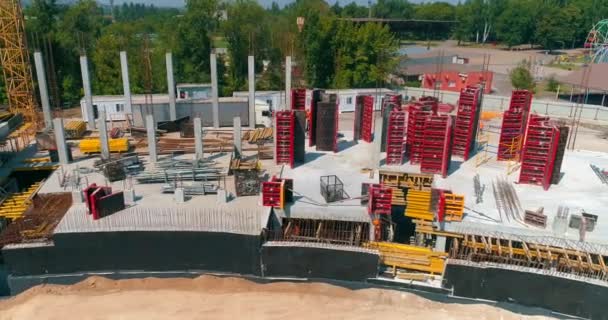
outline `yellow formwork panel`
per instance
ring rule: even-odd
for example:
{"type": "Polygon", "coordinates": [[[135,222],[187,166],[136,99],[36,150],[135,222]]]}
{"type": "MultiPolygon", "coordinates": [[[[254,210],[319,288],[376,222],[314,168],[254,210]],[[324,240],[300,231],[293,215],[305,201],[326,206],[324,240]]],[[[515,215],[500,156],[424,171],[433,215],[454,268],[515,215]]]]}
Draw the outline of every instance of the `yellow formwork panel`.
{"type": "Polygon", "coordinates": [[[430,273],[431,274],[439,274],[443,273],[446,258],[448,256],[446,252],[435,252],[428,248],[402,244],[385,242],[369,242],[364,245],[365,247],[379,251],[382,264],[391,267],[430,273]]]}
{"type": "Polygon", "coordinates": [[[407,194],[406,201],[406,207],[405,216],[417,219],[421,219],[431,221],[435,218],[432,212],[430,212],[431,190],[425,191],[412,190],[410,189],[407,194]]]}
{"type": "MultiPolygon", "coordinates": [[[[81,153],[97,153],[101,152],[101,143],[99,139],[84,139],[80,141],[79,145],[81,153]]],[[[128,138],[119,138],[117,139],[109,139],[109,146],[110,152],[128,152],[129,148],[128,138]]]]}
{"type": "Polygon", "coordinates": [[[22,216],[24,212],[28,209],[31,204],[31,197],[40,187],[41,183],[35,183],[26,190],[26,191],[18,193],[13,194],[4,200],[0,206],[0,217],[11,219],[16,219],[22,216]]]}
{"type": "Polygon", "coordinates": [[[455,194],[445,194],[445,220],[450,221],[462,221],[463,214],[464,210],[464,196],[455,194]]]}

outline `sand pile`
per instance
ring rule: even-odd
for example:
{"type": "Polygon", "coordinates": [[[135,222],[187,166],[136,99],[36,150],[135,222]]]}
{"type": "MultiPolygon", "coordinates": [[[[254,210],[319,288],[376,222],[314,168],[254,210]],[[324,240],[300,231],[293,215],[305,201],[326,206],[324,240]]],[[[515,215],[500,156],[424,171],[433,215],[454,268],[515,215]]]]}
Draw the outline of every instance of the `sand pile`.
{"type": "Polygon", "coordinates": [[[267,284],[259,284],[244,279],[202,276],[195,279],[158,279],[154,278],[114,281],[99,277],[93,277],[73,286],[44,285],[33,288],[11,299],[0,302],[0,319],[34,319],[38,320],[47,319],[119,319],[123,320],[156,319],[262,319],[266,320],[323,319],[444,319],[524,319],[524,317],[505,310],[482,304],[468,305],[434,302],[409,293],[376,289],[351,290],[322,283],[299,283],[287,282],[267,284]]]}

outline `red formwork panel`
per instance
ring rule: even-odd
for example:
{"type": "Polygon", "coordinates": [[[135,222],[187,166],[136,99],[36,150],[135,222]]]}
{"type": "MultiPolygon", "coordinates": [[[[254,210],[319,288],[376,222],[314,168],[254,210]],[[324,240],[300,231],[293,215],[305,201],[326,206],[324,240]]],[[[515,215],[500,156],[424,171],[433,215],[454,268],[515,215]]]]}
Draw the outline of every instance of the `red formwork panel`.
{"type": "Polygon", "coordinates": [[[454,135],[452,149],[452,155],[462,156],[465,161],[468,159],[475,144],[477,125],[481,109],[480,102],[480,87],[467,87],[461,91],[459,98],[457,115],[454,125],[454,135]]]}
{"type": "Polygon", "coordinates": [[[434,115],[438,112],[439,104],[439,99],[433,96],[423,96],[418,99],[419,103],[426,106],[430,107],[434,115]]]}
{"type": "Polygon", "coordinates": [[[280,111],[275,113],[276,121],[275,127],[276,131],[276,158],[275,160],[276,164],[286,164],[293,168],[294,164],[294,143],[295,117],[293,111],[280,111]]]}
{"type": "Polygon", "coordinates": [[[374,104],[374,98],[371,96],[364,96],[363,99],[362,122],[361,125],[361,139],[366,142],[371,143],[372,141],[372,135],[374,104]]]}
{"type": "Polygon", "coordinates": [[[503,113],[503,117],[499,142],[497,156],[497,160],[502,161],[515,160],[521,151],[513,147],[516,138],[525,139],[525,133],[527,125],[529,112],[531,107],[532,97],[532,93],[526,90],[517,90],[512,92],[512,94],[508,110],[503,113]]]}
{"type": "Polygon", "coordinates": [[[262,202],[263,206],[270,207],[283,208],[284,202],[283,195],[284,181],[277,181],[276,182],[274,178],[272,181],[262,182],[262,202]]]}
{"type": "Polygon", "coordinates": [[[399,109],[394,109],[389,116],[386,141],[386,165],[400,165],[403,163],[404,149],[404,139],[406,131],[406,112],[399,109]]]}
{"type": "Polygon", "coordinates": [[[375,215],[391,215],[392,192],[392,188],[378,184],[370,184],[368,191],[369,198],[368,205],[368,213],[375,215]]]}
{"type": "Polygon", "coordinates": [[[427,117],[434,115],[432,109],[422,104],[414,103],[407,106],[408,112],[406,140],[406,148],[410,163],[415,164],[420,163],[422,156],[422,142],[424,135],[424,128],[427,117]]]}
{"type": "Polygon", "coordinates": [[[447,178],[451,157],[451,149],[450,151],[452,132],[452,120],[450,116],[445,115],[429,116],[425,123],[424,135],[422,147],[421,172],[425,173],[440,174],[443,178],[447,178]]]}
{"type": "Polygon", "coordinates": [[[551,184],[551,180],[558,148],[560,133],[558,127],[550,122],[547,117],[543,117],[531,116],[527,130],[527,134],[523,150],[522,158],[522,162],[519,179],[519,183],[528,184],[541,185],[547,191],[551,184]]]}
{"type": "Polygon", "coordinates": [[[304,88],[299,88],[295,89],[292,89],[291,94],[291,110],[305,110],[306,108],[306,89],[304,88]]]}

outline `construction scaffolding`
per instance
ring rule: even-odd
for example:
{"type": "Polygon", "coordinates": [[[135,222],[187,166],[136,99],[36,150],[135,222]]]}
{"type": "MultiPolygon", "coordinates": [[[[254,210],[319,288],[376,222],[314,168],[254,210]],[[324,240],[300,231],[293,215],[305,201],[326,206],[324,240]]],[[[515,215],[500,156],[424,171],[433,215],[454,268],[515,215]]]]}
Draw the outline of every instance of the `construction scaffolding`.
{"type": "Polygon", "coordinates": [[[34,98],[34,93],[33,80],[25,31],[24,18],[19,0],[6,0],[0,2],[0,61],[2,65],[7,93],[10,112],[23,114],[26,123],[32,124],[33,133],[37,128],[38,122],[37,107],[34,98]]]}

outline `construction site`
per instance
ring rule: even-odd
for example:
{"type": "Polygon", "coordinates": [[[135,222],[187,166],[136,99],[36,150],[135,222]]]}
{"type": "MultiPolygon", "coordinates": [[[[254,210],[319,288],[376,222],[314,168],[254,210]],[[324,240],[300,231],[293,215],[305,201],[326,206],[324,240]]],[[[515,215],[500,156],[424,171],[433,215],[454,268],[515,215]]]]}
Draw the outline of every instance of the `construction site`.
{"type": "MultiPolygon", "coordinates": [[[[35,68],[30,63],[24,35],[23,17],[18,2],[7,1],[15,5],[0,5],[0,49],[10,108],[0,115],[1,158],[0,225],[0,293],[12,296],[41,283],[73,284],[95,273],[114,278],[145,277],[164,272],[179,276],[209,273],[288,279],[328,279],[439,293],[443,295],[513,303],[546,309],[556,313],[586,318],[607,319],[603,301],[608,294],[608,219],[601,213],[608,205],[608,195],[602,191],[608,183],[608,154],[576,149],[581,110],[576,109],[571,119],[560,119],[531,111],[533,93],[523,90],[513,91],[507,110],[499,113],[482,111],[484,84],[462,88],[456,106],[441,102],[439,92],[414,100],[399,94],[357,96],[355,112],[341,114],[336,96],[321,89],[291,88],[292,57],[286,57],[284,102],[273,109],[270,127],[256,125],[254,57],[249,57],[249,89],[246,107],[236,117],[229,108],[223,109],[218,94],[216,55],[211,52],[211,107],[203,111],[177,104],[170,52],[167,56],[169,120],[158,119],[150,91],[141,112],[142,126],[127,119],[108,122],[103,109],[84,120],[52,116],[42,55],[34,52],[35,68]]],[[[80,56],[86,114],[94,114],[87,56],[80,56]]],[[[131,103],[128,67],[124,52],[115,52],[120,62],[125,101],[131,103]]]]}

